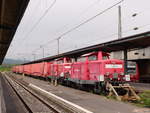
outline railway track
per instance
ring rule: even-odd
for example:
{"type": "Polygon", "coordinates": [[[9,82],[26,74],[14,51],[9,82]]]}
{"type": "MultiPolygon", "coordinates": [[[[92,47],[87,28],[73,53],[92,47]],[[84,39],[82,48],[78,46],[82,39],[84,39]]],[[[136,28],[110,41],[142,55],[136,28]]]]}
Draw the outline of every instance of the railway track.
{"type": "Polygon", "coordinates": [[[12,88],[23,104],[29,113],[34,113],[36,112],[41,113],[45,112],[43,113],[92,113],[92,112],[85,110],[79,107],[64,101],[64,100],[54,97],[56,96],[46,94],[46,91],[45,93],[40,91],[39,90],[37,87],[23,81],[24,80],[17,79],[12,76],[8,73],[3,73],[3,75],[6,80],[12,88]]]}

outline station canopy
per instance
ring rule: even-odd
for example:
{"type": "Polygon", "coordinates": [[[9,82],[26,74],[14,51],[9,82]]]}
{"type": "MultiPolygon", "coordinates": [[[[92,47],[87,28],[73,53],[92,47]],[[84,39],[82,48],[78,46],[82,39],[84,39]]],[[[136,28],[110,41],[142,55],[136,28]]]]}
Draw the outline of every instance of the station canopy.
{"type": "Polygon", "coordinates": [[[0,63],[1,65],[6,54],[12,40],[18,26],[24,13],[29,1],[30,0],[0,0],[0,63]]]}
{"type": "Polygon", "coordinates": [[[100,51],[109,52],[125,50],[134,49],[146,48],[146,47],[150,46],[150,30],[149,32],[145,32],[140,34],[135,35],[123,38],[122,38],[115,40],[103,43],[91,46],[79,49],[68,52],[53,56],[42,59],[41,59],[34,61],[26,63],[24,64],[36,63],[45,61],[49,61],[59,58],[66,56],[67,57],[76,57],[81,55],[84,54],[95,51],[99,51],[100,49],[100,51]]]}

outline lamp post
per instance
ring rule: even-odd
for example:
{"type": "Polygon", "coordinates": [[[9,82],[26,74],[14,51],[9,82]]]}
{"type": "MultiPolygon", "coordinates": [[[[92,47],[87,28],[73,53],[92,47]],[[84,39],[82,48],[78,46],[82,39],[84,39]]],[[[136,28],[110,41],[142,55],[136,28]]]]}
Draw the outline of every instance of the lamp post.
{"type": "Polygon", "coordinates": [[[118,6],[118,39],[121,38],[122,38],[122,17],[121,10],[121,6],[118,6]]]}
{"type": "Polygon", "coordinates": [[[60,41],[61,37],[58,37],[57,40],[57,53],[59,56],[60,50],[60,41]]]}

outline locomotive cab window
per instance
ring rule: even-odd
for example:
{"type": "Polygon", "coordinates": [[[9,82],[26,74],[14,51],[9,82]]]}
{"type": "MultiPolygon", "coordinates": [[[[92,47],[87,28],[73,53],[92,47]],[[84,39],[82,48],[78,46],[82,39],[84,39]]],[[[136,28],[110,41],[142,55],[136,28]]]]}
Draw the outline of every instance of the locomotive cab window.
{"type": "Polygon", "coordinates": [[[88,59],[89,61],[93,61],[97,60],[97,56],[95,55],[91,55],[93,56],[89,56],[88,59]]]}
{"type": "Polygon", "coordinates": [[[56,63],[60,64],[64,63],[63,60],[56,61],[58,62],[56,63]]]}
{"type": "Polygon", "coordinates": [[[86,57],[79,57],[77,60],[77,61],[82,62],[86,61],[86,57]]]}
{"type": "Polygon", "coordinates": [[[110,58],[107,56],[103,56],[103,60],[106,60],[110,58]]]}

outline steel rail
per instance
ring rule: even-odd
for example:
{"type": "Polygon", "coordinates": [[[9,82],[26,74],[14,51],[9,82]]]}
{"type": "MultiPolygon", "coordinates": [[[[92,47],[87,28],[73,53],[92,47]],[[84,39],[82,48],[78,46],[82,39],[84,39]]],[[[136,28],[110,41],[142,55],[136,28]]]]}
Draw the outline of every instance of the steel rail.
{"type": "Polygon", "coordinates": [[[7,76],[3,77],[8,83],[18,97],[25,107],[28,112],[29,110],[29,113],[33,113],[29,106],[27,104],[24,100],[19,94],[15,88],[14,88],[10,82],[6,77],[7,76]]]}
{"type": "Polygon", "coordinates": [[[14,82],[20,86],[25,90],[28,92],[37,99],[41,102],[47,107],[55,113],[59,113],[61,112],[57,110],[50,105],[40,97],[27,88],[28,87],[24,85],[26,84],[21,83],[21,81],[17,80],[16,79],[12,77],[10,78],[11,77],[7,78],[9,76],[5,75],[6,78],[9,83],[14,90],[17,94],[21,100],[27,108],[27,111],[28,109],[29,113],[33,113],[31,109],[24,100],[19,94],[13,86],[8,79],[10,79],[14,82]]]}

